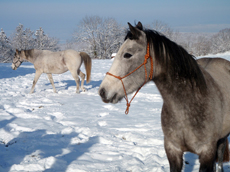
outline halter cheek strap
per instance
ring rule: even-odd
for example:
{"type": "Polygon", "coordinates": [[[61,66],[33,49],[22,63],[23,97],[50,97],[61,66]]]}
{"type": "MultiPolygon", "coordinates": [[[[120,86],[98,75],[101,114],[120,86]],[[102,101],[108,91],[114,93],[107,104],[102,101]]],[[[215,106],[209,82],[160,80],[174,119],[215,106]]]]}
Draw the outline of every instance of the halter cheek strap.
{"type": "Polygon", "coordinates": [[[17,68],[21,65],[23,61],[22,60],[21,62],[19,57],[16,62],[13,62],[13,63],[17,68]],[[19,61],[20,63],[17,67],[16,65],[19,61]]]}
{"type": "Polygon", "coordinates": [[[150,57],[150,53],[149,42],[147,45],[147,50],[144,61],[143,63],[131,72],[126,75],[122,77],[114,75],[108,72],[106,74],[114,77],[120,80],[123,86],[124,91],[125,95],[125,99],[127,103],[127,107],[125,112],[126,116],[129,112],[129,108],[131,104],[132,101],[141,88],[147,83],[148,79],[146,66],[146,62],[147,64],[149,57],[151,61],[151,69],[149,75],[149,79],[152,79],[153,77],[153,60],[151,56],[150,57]],[[145,81],[142,85],[136,92],[130,101],[129,103],[125,87],[123,82],[122,79],[128,76],[133,73],[137,70],[142,66],[144,65],[145,71],[145,81]]]}

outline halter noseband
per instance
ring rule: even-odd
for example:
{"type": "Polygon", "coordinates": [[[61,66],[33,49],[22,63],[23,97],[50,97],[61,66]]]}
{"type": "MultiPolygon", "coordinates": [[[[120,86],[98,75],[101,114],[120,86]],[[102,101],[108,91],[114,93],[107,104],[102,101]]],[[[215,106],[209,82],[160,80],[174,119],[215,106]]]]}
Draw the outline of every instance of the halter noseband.
{"type": "Polygon", "coordinates": [[[108,72],[106,74],[114,77],[120,80],[123,86],[124,91],[125,95],[125,99],[127,103],[127,107],[125,112],[126,116],[129,112],[129,108],[131,104],[131,102],[142,87],[147,83],[148,79],[146,65],[148,58],[150,58],[151,62],[151,69],[149,75],[149,79],[152,79],[153,77],[153,60],[151,56],[150,57],[150,53],[149,42],[147,45],[147,51],[146,53],[144,62],[139,66],[131,72],[126,75],[122,77],[114,75],[108,72]],[[130,101],[129,103],[125,87],[123,82],[122,79],[128,76],[133,73],[137,70],[142,66],[144,65],[145,71],[145,81],[142,85],[136,92],[130,101]]]}
{"type": "Polygon", "coordinates": [[[20,61],[20,56],[15,63],[14,61],[13,63],[17,68],[21,65],[23,61],[20,61]],[[16,65],[19,61],[20,63],[17,67],[16,65]]]}
{"type": "Polygon", "coordinates": [[[20,57],[21,56],[17,57],[17,61],[16,62],[12,62],[15,66],[17,68],[21,65],[23,61],[20,61],[20,57]],[[16,65],[19,61],[20,63],[17,67],[16,65]]]}

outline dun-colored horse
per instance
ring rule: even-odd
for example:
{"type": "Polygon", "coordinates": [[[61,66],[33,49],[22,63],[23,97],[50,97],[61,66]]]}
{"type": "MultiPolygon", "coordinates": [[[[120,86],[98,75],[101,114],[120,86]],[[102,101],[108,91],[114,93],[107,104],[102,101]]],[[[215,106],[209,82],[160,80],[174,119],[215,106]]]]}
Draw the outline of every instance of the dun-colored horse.
{"type": "Polygon", "coordinates": [[[40,50],[32,49],[30,50],[22,50],[20,51],[16,50],[12,65],[12,69],[16,70],[21,64],[24,60],[26,60],[34,64],[34,67],[36,71],[32,87],[30,93],[33,93],[34,91],[35,86],[39,78],[42,73],[46,73],[47,74],[51,84],[52,84],[53,90],[55,93],[56,91],[52,76],[52,74],[61,74],[69,70],[75,80],[77,86],[76,87],[76,93],[79,93],[79,88],[80,82],[79,75],[81,78],[81,87],[82,91],[86,91],[86,90],[83,86],[84,84],[85,74],[81,72],[80,67],[82,63],[83,62],[84,62],[86,71],[87,79],[87,84],[90,80],[91,70],[91,59],[87,53],[83,52],[77,52],[73,50],[68,50],[56,52],[54,52],[47,50],[40,50]]]}
{"type": "MultiPolygon", "coordinates": [[[[142,25],[140,22],[134,27],[129,23],[129,30],[126,36],[125,41],[120,48],[109,71],[102,82],[99,89],[99,94],[105,103],[116,103],[124,97],[127,99],[127,95],[139,89],[145,82],[154,81],[163,99],[163,105],[161,115],[161,120],[164,137],[164,145],[169,162],[171,172],[181,172],[183,164],[183,153],[187,151],[198,154],[200,163],[200,172],[211,172],[215,171],[216,167],[215,161],[218,160],[218,172],[223,172],[223,160],[229,160],[228,140],[227,138],[230,132],[230,62],[220,58],[205,58],[197,60],[184,49],[158,32],[153,30],[143,29],[142,25]]],[[[126,105],[130,106],[128,100],[126,105]]]]}

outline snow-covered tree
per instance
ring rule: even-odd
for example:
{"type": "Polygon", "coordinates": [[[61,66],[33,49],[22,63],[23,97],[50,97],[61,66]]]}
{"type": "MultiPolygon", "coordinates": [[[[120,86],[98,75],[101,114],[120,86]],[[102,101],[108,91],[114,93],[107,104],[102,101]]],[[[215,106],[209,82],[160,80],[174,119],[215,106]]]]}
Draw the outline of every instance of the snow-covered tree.
{"type": "Polygon", "coordinates": [[[1,29],[0,36],[0,62],[10,62],[12,60],[13,56],[13,52],[12,47],[10,41],[7,37],[3,29],[1,29]]]}
{"type": "Polygon", "coordinates": [[[149,24],[150,28],[151,28],[163,34],[170,39],[174,41],[177,41],[177,38],[179,33],[175,31],[167,24],[161,21],[157,20],[155,20],[150,26],[149,24]]]}
{"type": "Polygon", "coordinates": [[[205,55],[209,53],[210,53],[210,49],[211,45],[210,38],[208,38],[204,36],[203,37],[202,35],[198,37],[196,43],[194,45],[195,54],[194,55],[198,56],[205,55]]]}
{"type": "Polygon", "coordinates": [[[87,51],[92,58],[97,58],[98,56],[98,52],[99,48],[96,42],[97,38],[97,33],[98,35],[100,25],[102,22],[100,17],[96,16],[91,17],[85,16],[80,22],[76,30],[73,35],[73,40],[74,38],[75,42],[81,42],[86,43],[87,47],[81,51],[87,51]]]}
{"type": "Polygon", "coordinates": [[[124,37],[124,28],[115,21],[115,19],[111,18],[107,18],[105,19],[98,16],[85,16],[80,22],[76,31],[74,32],[73,37],[76,43],[77,42],[81,42],[85,45],[87,45],[87,47],[81,51],[86,51],[93,58],[98,58],[102,59],[106,58],[110,58],[112,53],[116,52],[123,41],[124,37]]]}
{"type": "Polygon", "coordinates": [[[35,34],[34,34],[36,38],[35,37],[34,46],[35,49],[46,50],[51,50],[55,51],[58,50],[58,39],[54,38],[50,38],[47,34],[46,35],[41,27],[39,28],[41,29],[36,30],[35,34]]]}
{"type": "Polygon", "coordinates": [[[56,38],[52,38],[45,34],[42,28],[39,29],[35,32],[27,28],[24,31],[24,28],[22,24],[19,24],[12,36],[12,45],[14,49],[22,50],[35,49],[42,49],[51,50],[55,51],[58,50],[58,41],[56,38]]]}
{"type": "Polygon", "coordinates": [[[25,29],[24,31],[24,28],[22,24],[19,24],[16,29],[12,36],[12,45],[14,49],[22,50],[26,50],[31,49],[34,47],[34,40],[33,36],[34,32],[29,29],[25,29]]]}
{"type": "Polygon", "coordinates": [[[122,43],[124,39],[124,28],[119,25],[113,18],[107,18],[109,19],[105,19],[102,26],[101,32],[99,33],[97,42],[99,46],[99,50],[100,56],[102,59],[109,58],[111,57],[112,53],[117,52],[122,43]]]}
{"type": "Polygon", "coordinates": [[[21,50],[35,49],[50,50],[55,51],[59,50],[58,43],[58,39],[50,37],[46,34],[44,32],[42,28],[39,29],[35,32],[27,28],[25,30],[23,24],[18,24],[20,25],[16,27],[15,32],[11,35],[10,40],[6,35],[2,28],[0,34],[0,62],[11,62],[14,55],[16,49],[21,50]]]}
{"type": "Polygon", "coordinates": [[[230,28],[226,28],[221,30],[211,38],[212,46],[212,53],[219,53],[223,52],[230,51],[230,28]]]}

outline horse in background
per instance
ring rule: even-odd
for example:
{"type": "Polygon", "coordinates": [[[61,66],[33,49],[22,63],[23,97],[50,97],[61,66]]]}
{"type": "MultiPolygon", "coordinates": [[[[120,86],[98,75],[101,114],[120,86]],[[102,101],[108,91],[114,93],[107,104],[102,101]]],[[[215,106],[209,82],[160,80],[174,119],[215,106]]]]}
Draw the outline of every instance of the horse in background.
{"type": "Polygon", "coordinates": [[[79,93],[79,88],[80,82],[79,75],[81,78],[81,88],[82,92],[87,90],[83,87],[84,85],[85,74],[80,70],[80,67],[84,61],[84,63],[86,71],[87,79],[86,78],[87,83],[90,82],[91,70],[92,63],[91,65],[91,59],[87,53],[83,52],[79,52],[69,49],[69,50],[54,52],[47,50],[42,50],[33,49],[29,50],[22,50],[20,51],[16,50],[12,65],[12,69],[15,70],[22,64],[22,62],[26,60],[34,64],[34,67],[36,71],[35,74],[32,87],[30,91],[30,94],[34,92],[34,89],[37,82],[42,73],[46,73],[53,88],[53,91],[56,92],[56,88],[55,88],[53,79],[52,74],[61,74],[69,70],[71,73],[76,83],[76,93],[79,93]]]}
{"type": "Polygon", "coordinates": [[[183,154],[188,151],[198,155],[200,163],[200,172],[214,172],[216,169],[215,161],[218,161],[218,172],[223,172],[223,161],[229,161],[228,137],[230,130],[230,62],[224,59],[218,58],[205,58],[197,60],[182,47],[158,32],[153,30],[143,29],[143,25],[139,22],[135,27],[128,23],[129,29],[124,41],[114,59],[112,66],[100,85],[99,94],[105,103],[117,103],[125,97],[128,108],[130,105],[127,95],[139,89],[147,82],[153,81],[157,87],[163,99],[163,103],[161,115],[161,122],[164,135],[164,145],[170,168],[170,172],[181,172],[183,165],[183,154]]]}

